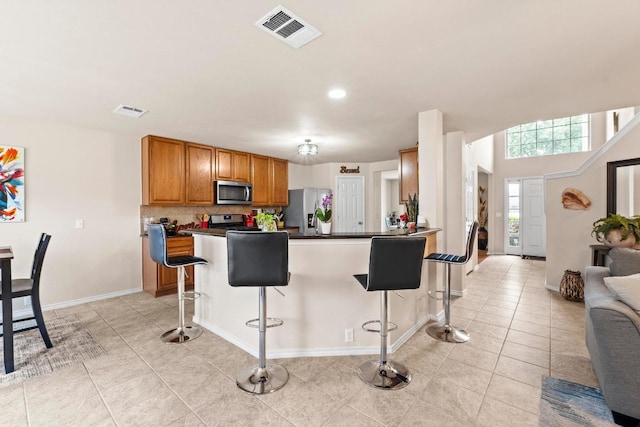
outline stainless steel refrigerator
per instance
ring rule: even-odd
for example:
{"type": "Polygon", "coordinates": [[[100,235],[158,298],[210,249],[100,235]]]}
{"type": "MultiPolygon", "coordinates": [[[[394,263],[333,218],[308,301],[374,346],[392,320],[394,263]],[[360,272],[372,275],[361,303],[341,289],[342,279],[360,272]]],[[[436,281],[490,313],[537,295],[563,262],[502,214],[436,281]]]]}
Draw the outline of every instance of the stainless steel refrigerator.
{"type": "Polygon", "coordinates": [[[319,226],[315,213],[316,209],[321,206],[323,195],[331,193],[331,190],[326,188],[305,188],[299,189],[289,190],[289,205],[283,209],[285,225],[287,227],[298,227],[301,232],[311,232],[316,231],[319,226]]]}

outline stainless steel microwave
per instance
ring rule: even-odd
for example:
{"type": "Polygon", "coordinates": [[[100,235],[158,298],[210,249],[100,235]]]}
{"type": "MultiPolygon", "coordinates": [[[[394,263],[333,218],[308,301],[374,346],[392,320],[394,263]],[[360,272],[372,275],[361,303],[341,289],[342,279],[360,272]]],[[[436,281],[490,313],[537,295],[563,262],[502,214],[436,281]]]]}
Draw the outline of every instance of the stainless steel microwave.
{"type": "Polygon", "coordinates": [[[215,181],[215,195],[215,203],[218,205],[251,205],[253,196],[252,184],[246,182],[224,181],[215,181]]]}

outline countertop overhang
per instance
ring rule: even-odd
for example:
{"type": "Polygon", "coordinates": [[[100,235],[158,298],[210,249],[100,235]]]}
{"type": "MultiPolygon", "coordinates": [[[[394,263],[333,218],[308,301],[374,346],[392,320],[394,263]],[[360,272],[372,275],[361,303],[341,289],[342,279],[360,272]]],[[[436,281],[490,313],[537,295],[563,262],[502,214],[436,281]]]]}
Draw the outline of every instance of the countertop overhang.
{"type": "MultiPolygon", "coordinates": [[[[289,232],[289,239],[349,239],[368,238],[384,236],[385,237],[416,236],[432,234],[442,230],[441,228],[418,228],[415,232],[411,232],[407,229],[394,230],[388,231],[342,232],[333,232],[329,234],[309,233],[289,232]]],[[[225,237],[227,230],[223,229],[190,229],[178,231],[178,235],[191,235],[195,234],[221,237],[225,237]]]]}

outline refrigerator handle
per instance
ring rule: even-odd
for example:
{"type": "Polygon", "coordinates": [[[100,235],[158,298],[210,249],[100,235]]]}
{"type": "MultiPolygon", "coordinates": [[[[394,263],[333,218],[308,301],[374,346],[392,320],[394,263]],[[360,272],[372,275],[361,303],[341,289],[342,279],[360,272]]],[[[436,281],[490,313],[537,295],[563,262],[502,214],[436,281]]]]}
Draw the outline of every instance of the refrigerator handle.
{"type": "Polygon", "coordinates": [[[318,206],[318,202],[316,199],[314,202],[314,207],[312,215],[312,221],[310,227],[315,228],[317,227],[317,216],[316,214],[318,206]]]}

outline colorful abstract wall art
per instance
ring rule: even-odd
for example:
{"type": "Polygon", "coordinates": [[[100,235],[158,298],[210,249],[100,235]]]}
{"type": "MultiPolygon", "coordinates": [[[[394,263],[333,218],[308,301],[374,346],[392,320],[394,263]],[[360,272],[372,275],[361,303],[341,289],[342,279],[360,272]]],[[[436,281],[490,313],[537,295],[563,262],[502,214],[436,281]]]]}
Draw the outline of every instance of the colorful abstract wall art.
{"type": "Polygon", "coordinates": [[[0,146],[0,223],[5,222],[24,222],[24,148],[20,147],[6,146],[0,146]]]}

